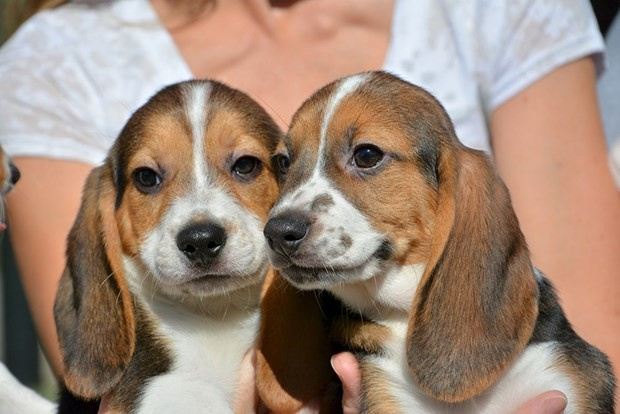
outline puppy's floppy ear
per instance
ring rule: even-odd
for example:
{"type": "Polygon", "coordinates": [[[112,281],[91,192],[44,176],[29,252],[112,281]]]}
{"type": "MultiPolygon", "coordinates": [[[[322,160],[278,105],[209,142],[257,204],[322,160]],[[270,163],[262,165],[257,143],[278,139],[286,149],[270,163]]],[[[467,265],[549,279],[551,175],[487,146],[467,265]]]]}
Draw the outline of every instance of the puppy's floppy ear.
{"type": "Polygon", "coordinates": [[[63,377],[68,390],[86,399],[97,398],[108,392],[117,384],[128,365],[135,347],[135,322],[131,296],[126,285],[121,260],[121,247],[114,214],[115,196],[111,168],[107,164],[93,170],[87,180],[79,212],[68,238],[67,253],[67,266],[61,278],[55,303],[54,312],[65,371],[63,377]]]}
{"type": "Polygon", "coordinates": [[[446,146],[440,154],[437,222],[433,236],[431,256],[415,297],[410,315],[407,354],[410,371],[423,390],[438,399],[447,402],[460,402],[481,393],[496,380],[526,346],[533,331],[538,310],[537,305],[538,291],[525,241],[509,199],[508,191],[484,154],[464,147],[446,146]]]}
{"type": "MultiPolygon", "coordinates": [[[[299,291],[276,273],[267,280],[268,285],[261,306],[262,310],[260,335],[257,353],[257,386],[261,399],[270,412],[281,413],[290,413],[298,411],[304,404],[315,398],[321,398],[330,381],[338,381],[330,365],[332,352],[322,311],[316,293],[311,291],[299,291]]],[[[331,412],[332,407],[322,407],[321,412],[331,412]]],[[[336,402],[340,409],[340,401],[336,402]]]]}

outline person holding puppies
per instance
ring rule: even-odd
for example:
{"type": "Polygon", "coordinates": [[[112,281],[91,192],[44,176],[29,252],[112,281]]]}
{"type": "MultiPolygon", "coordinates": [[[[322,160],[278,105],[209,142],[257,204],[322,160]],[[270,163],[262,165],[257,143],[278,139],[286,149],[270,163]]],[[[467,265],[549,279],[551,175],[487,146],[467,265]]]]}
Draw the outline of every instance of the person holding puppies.
{"type": "MultiPolygon", "coordinates": [[[[334,3],[326,0],[216,0],[174,2],[165,0],[118,0],[94,2],[45,2],[46,8],[27,22],[0,50],[0,139],[22,172],[21,186],[8,197],[11,236],[27,296],[45,353],[59,379],[62,373],[52,316],[52,303],[64,264],[65,239],[78,208],[82,185],[91,168],[99,163],[131,112],[164,85],[194,77],[215,78],[252,95],[285,130],[295,109],[315,90],[341,76],[372,69],[385,69],[426,88],[444,104],[464,144],[490,152],[509,190],[535,264],[554,281],[570,320],[583,337],[607,352],[616,367],[620,362],[619,318],[620,202],[607,166],[594,86],[597,74],[603,67],[603,44],[588,2],[571,0],[541,4],[524,1],[482,2],[351,0],[334,3]]],[[[334,358],[335,366],[355,391],[356,371],[346,355],[334,358]]],[[[355,410],[353,398],[344,406],[355,410]]]]}

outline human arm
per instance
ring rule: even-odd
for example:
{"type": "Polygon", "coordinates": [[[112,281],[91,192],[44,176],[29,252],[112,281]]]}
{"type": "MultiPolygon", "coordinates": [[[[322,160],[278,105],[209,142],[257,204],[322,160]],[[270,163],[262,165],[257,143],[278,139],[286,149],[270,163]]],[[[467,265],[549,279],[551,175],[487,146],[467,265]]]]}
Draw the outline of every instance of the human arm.
{"type": "Polygon", "coordinates": [[[62,378],[62,368],[53,316],[53,305],[58,283],[65,265],[65,241],[78,209],[83,184],[92,166],[84,163],[29,157],[16,157],[13,161],[21,172],[21,179],[19,184],[7,197],[10,236],[26,296],[42,348],[57,378],[62,378]]]}
{"type": "Polygon", "coordinates": [[[595,87],[596,75],[592,59],[586,57],[560,67],[523,90],[496,108],[491,115],[491,128],[493,152],[497,166],[510,191],[514,207],[532,254],[534,264],[544,272],[556,287],[565,311],[577,333],[607,354],[618,371],[620,363],[620,303],[617,299],[620,293],[620,201],[609,170],[595,87]]]}

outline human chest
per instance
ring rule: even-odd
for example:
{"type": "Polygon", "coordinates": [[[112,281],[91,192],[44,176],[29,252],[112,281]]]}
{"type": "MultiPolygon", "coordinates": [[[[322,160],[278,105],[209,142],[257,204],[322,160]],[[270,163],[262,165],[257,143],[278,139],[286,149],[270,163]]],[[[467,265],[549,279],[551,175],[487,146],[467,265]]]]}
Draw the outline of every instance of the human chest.
{"type": "MultiPolygon", "coordinates": [[[[182,57],[194,76],[216,79],[246,92],[262,103],[281,126],[286,127],[294,111],[312,92],[334,79],[356,72],[382,68],[389,47],[394,1],[370,0],[355,3],[348,1],[337,4],[322,0],[304,0],[282,8],[265,7],[264,1],[249,2],[218,2],[213,9],[205,9],[199,17],[182,25],[162,19],[182,57]]],[[[159,15],[164,14],[156,0],[153,4],[159,15]]]]}

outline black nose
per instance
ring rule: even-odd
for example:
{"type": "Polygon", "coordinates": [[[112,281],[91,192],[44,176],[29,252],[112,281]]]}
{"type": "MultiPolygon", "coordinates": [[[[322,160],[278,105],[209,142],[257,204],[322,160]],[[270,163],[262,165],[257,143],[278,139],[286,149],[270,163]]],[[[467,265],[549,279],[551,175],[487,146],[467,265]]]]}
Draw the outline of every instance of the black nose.
{"type": "Polygon", "coordinates": [[[177,236],[177,246],[192,263],[204,266],[217,257],[226,241],[226,234],[224,229],[217,224],[209,223],[195,223],[183,229],[177,236]]]}
{"type": "Polygon", "coordinates": [[[17,183],[21,176],[19,169],[14,165],[11,163],[10,163],[11,181],[11,182],[13,185],[17,183]]]}
{"type": "Polygon", "coordinates": [[[268,221],[264,229],[264,234],[271,249],[288,257],[297,250],[308,231],[309,225],[307,217],[299,213],[287,213],[274,217],[268,221]]]}

